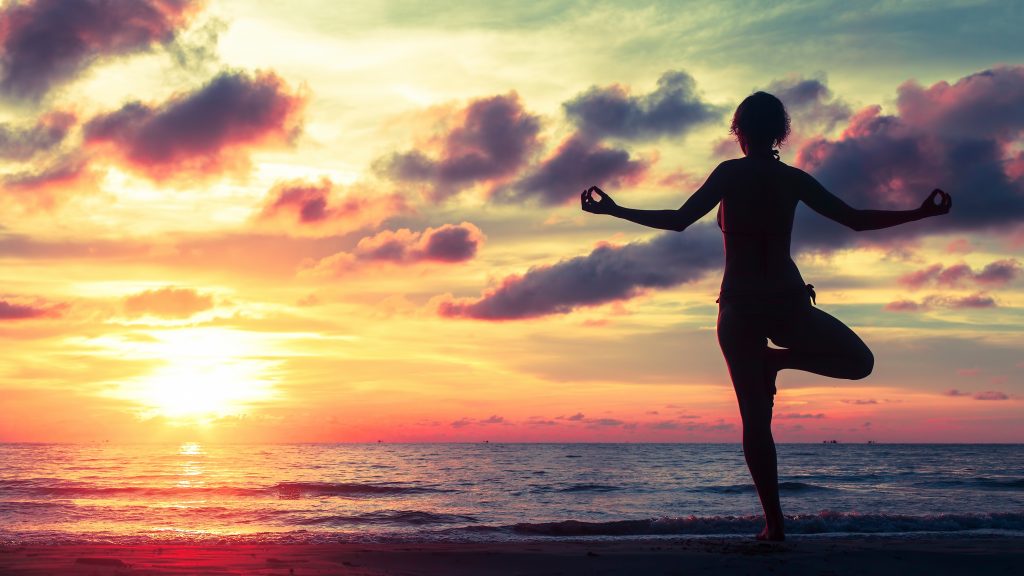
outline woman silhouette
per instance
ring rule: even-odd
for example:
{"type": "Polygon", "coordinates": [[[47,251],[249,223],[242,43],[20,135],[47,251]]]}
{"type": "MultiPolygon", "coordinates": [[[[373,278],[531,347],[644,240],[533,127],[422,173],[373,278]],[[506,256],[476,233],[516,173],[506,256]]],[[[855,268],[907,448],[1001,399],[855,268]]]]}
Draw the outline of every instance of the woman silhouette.
{"type": "Polygon", "coordinates": [[[790,255],[790,241],[796,205],[801,201],[820,214],[857,231],[881,229],[949,212],[952,197],[936,188],[917,209],[904,211],[856,210],[825,189],[810,174],[779,161],[777,149],[789,135],[790,119],[781,101],[769,93],[757,92],[747,97],[736,110],[730,127],[746,157],[722,162],[679,210],[636,210],[617,205],[610,196],[595,186],[581,193],[582,210],[597,214],[608,214],[653,228],[682,231],[719,205],[718,224],[724,234],[725,268],[719,299],[718,338],[737,396],[743,427],[743,452],[765,514],[765,528],[756,538],[763,540],[784,540],[784,521],[779,500],[776,450],[770,428],[776,375],[780,369],[797,369],[835,378],[860,379],[871,374],[874,356],[861,339],[843,323],[812,305],[813,287],[806,285],[790,255]],[[781,348],[768,348],[768,339],[781,348]]]}

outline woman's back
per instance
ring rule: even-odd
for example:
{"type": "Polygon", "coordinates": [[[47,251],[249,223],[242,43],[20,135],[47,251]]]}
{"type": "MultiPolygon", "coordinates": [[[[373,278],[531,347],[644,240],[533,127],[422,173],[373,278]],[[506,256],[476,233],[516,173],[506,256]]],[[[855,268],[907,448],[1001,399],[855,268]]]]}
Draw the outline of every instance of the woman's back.
{"type": "Polygon", "coordinates": [[[805,290],[803,280],[790,255],[790,243],[795,210],[798,201],[801,172],[769,156],[750,156],[723,163],[725,183],[718,215],[718,221],[724,235],[726,262],[722,286],[722,296],[765,294],[775,294],[805,290]]]}

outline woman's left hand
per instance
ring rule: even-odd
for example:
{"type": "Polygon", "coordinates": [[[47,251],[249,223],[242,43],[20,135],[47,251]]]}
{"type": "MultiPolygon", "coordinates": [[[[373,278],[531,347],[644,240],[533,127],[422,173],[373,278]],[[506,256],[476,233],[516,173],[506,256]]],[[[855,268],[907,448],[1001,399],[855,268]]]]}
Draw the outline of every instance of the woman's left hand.
{"type": "Polygon", "coordinates": [[[947,214],[950,210],[952,205],[952,200],[949,194],[939,189],[935,189],[925,200],[919,209],[925,217],[929,217],[947,214]]]}
{"type": "Polygon", "coordinates": [[[609,214],[618,206],[611,197],[597,186],[592,186],[581,193],[581,209],[587,212],[597,214],[609,214]],[[599,195],[600,199],[596,201],[593,196],[595,192],[599,195]]]}

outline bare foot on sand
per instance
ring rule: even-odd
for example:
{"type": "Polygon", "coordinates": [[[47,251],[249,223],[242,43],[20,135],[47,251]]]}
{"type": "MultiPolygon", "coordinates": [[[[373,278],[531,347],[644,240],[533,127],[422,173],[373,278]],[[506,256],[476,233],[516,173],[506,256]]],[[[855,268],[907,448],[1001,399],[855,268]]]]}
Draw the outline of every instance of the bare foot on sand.
{"type": "Polygon", "coordinates": [[[756,537],[757,540],[762,541],[778,541],[780,542],[785,540],[785,536],[781,529],[779,530],[771,530],[766,526],[756,537]]]}

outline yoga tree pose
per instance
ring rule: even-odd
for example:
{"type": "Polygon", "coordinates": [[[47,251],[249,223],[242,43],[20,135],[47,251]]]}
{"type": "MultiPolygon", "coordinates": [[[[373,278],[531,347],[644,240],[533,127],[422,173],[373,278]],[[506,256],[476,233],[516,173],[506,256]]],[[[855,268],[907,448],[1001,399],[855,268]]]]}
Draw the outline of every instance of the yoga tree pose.
{"type": "Polygon", "coordinates": [[[779,160],[777,149],[789,135],[790,120],[782,102],[770,93],[756,92],[745,99],[735,111],[731,128],[745,157],[721,162],[702,186],[677,210],[640,210],[620,206],[596,185],[581,193],[582,210],[596,214],[607,214],[653,228],[682,232],[718,204],[718,224],[724,234],[725,266],[719,299],[718,338],[737,397],[743,425],[742,441],[745,458],[765,514],[765,528],[756,538],[763,540],[784,540],[784,520],[779,499],[777,460],[771,425],[776,375],[782,369],[801,370],[836,378],[860,380],[872,372],[874,357],[863,341],[843,323],[812,305],[813,287],[805,283],[789,252],[796,205],[802,201],[818,213],[856,231],[881,229],[948,213],[952,204],[950,195],[936,188],[917,209],[899,211],[854,209],[828,191],[810,175],[779,160]],[[768,347],[768,338],[779,348],[768,347]]]}

